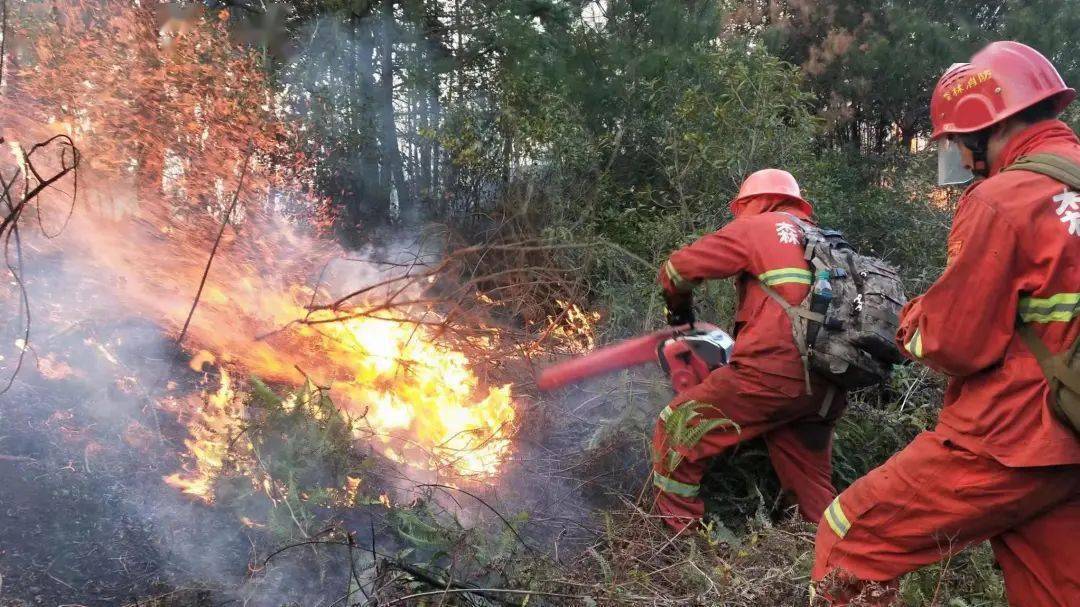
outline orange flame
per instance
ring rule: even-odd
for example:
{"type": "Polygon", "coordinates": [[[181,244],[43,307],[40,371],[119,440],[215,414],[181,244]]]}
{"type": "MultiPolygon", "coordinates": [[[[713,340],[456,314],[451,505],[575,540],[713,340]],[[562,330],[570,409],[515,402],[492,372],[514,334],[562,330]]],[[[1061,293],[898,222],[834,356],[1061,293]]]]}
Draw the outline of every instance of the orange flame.
{"type": "MultiPolygon", "coordinates": [[[[329,383],[331,399],[349,415],[356,439],[376,440],[389,459],[423,469],[449,469],[462,476],[494,474],[508,452],[515,415],[509,385],[488,389],[486,397],[476,402],[472,396],[479,391],[479,382],[463,354],[444,346],[428,336],[425,329],[405,322],[356,316],[325,325],[318,333],[308,325],[298,331],[306,337],[319,336],[321,356],[347,366],[348,374],[329,383]]],[[[243,395],[236,392],[228,372],[223,369],[219,387],[195,412],[189,425],[188,454],[185,472],[166,477],[167,483],[208,502],[213,501],[213,480],[221,472],[228,454],[232,462],[244,462],[243,454],[252,448],[247,441],[239,440],[244,427],[243,395]]],[[[274,375],[285,371],[279,366],[288,359],[237,357],[257,373],[274,375]]],[[[288,410],[298,405],[295,396],[283,404],[288,410]]],[[[195,359],[206,361],[208,356],[200,353],[195,359]]],[[[345,489],[355,495],[356,487],[350,486],[345,489]]]]}
{"type": "MultiPolygon", "coordinates": [[[[351,417],[354,437],[361,440],[375,439],[389,459],[423,469],[449,469],[462,476],[493,475],[509,451],[515,414],[509,385],[488,389],[484,398],[475,401],[474,395],[480,391],[479,380],[469,368],[466,355],[438,343],[423,329],[407,322],[366,317],[354,317],[323,325],[318,331],[306,324],[296,330],[304,339],[317,339],[318,354],[346,371],[329,383],[331,399],[351,417]]],[[[189,464],[186,473],[169,476],[165,482],[211,502],[213,478],[220,472],[228,449],[244,449],[246,444],[234,445],[243,425],[243,396],[236,393],[228,373],[223,370],[220,388],[197,411],[189,428],[189,464]]],[[[285,374],[289,357],[234,357],[255,374],[274,377],[285,374]]],[[[294,399],[285,403],[286,408],[297,405],[294,399]]],[[[196,355],[200,362],[207,360],[206,355],[196,355]]]]}
{"type": "Polygon", "coordinates": [[[552,340],[561,347],[572,353],[582,353],[590,351],[594,348],[596,340],[596,325],[602,316],[599,312],[583,310],[578,304],[572,304],[563,300],[555,300],[562,310],[559,314],[546,316],[547,327],[540,340],[534,346],[538,348],[543,345],[543,341],[552,340]]]}
{"type": "MultiPolygon", "coordinates": [[[[229,221],[183,346],[207,351],[191,361],[196,371],[217,361],[272,382],[302,385],[307,379],[328,387],[335,404],[349,414],[356,439],[374,441],[389,458],[423,469],[447,469],[464,475],[491,475],[508,455],[515,412],[509,386],[489,386],[480,381],[465,354],[443,342],[433,331],[406,320],[405,312],[383,312],[380,319],[360,316],[365,306],[308,315],[313,292],[307,287],[322,261],[345,253],[336,245],[315,239],[281,220],[276,210],[281,192],[302,192],[312,163],[287,146],[305,137],[282,122],[282,102],[261,70],[257,52],[235,46],[222,21],[198,12],[179,21],[160,23],[152,8],[111,0],[61,0],[54,5],[69,18],[43,19],[35,57],[10,76],[14,93],[0,110],[11,146],[0,150],[0,161],[9,173],[22,165],[15,141],[35,142],[58,129],[71,134],[88,162],[79,175],[77,208],[60,237],[34,243],[41,251],[60,248],[73,263],[86,263],[79,280],[106,285],[130,313],[145,316],[175,334],[184,323],[221,220],[229,221]],[[224,218],[249,150],[254,150],[235,214],[224,218]],[[68,27],[60,36],[53,21],[68,27]],[[58,41],[78,39],[78,46],[58,41]]],[[[166,482],[209,502],[213,480],[223,469],[229,449],[251,448],[239,438],[244,424],[244,398],[223,368],[219,390],[205,398],[188,400],[188,457],[183,471],[167,477],[166,482]]],[[[38,200],[46,224],[54,231],[65,217],[70,200],[58,190],[38,200]]],[[[407,312],[437,319],[435,310],[415,309],[407,312]]],[[[374,282],[386,278],[373,271],[366,277],[374,282]]],[[[300,206],[317,206],[317,201],[302,198],[300,206]]]]}
{"type": "Polygon", "coordinates": [[[409,462],[426,461],[431,468],[449,463],[461,474],[490,474],[495,472],[510,443],[509,434],[514,418],[509,385],[489,389],[485,397],[475,403],[472,399],[480,385],[464,354],[443,346],[426,334],[426,329],[405,323],[375,318],[358,317],[327,325],[323,343],[324,351],[332,356],[351,357],[350,376],[331,383],[331,396],[354,407],[361,402],[367,407],[367,414],[356,431],[360,435],[369,431],[386,445],[397,445],[409,462]],[[402,436],[414,435],[418,443],[396,440],[402,436]]]}
{"type": "Polygon", "coordinates": [[[207,398],[205,402],[196,412],[197,423],[189,425],[190,438],[184,441],[189,451],[192,469],[185,474],[177,473],[165,477],[166,483],[181,490],[185,493],[198,497],[208,502],[212,501],[212,481],[222,469],[230,448],[251,450],[250,442],[242,439],[243,427],[242,407],[234,392],[229,374],[223,368],[218,391],[207,398]],[[233,445],[240,438],[239,446],[233,445]]]}

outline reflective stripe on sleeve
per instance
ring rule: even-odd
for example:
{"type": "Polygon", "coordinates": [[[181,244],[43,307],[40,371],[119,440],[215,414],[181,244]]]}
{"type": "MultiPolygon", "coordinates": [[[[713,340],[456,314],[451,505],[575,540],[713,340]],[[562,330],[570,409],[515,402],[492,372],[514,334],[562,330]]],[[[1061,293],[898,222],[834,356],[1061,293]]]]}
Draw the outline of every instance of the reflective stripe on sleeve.
{"type": "Polygon", "coordinates": [[[758,275],[758,279],[767,286],[774,286],[784,284],[800,284],[811,285],[813,276],[812,271],[801,268],[790,267],[771,270],[758,275]]]}
{"type": "Polygon", "coordinates": [[[1041,323],[1056,322],[1068,322],[1080,316],[1080,293],[1060,293],[1047,298],[1024,297],[1020,299],[1018,309],[1021,319],[1025,322],[1037,322],[1041,323]]]}
{"type": "Polygon", "coordinates": [[[653,484],[662,492],[689,498],[697,497],[699,491],[700,485],[683,483],[670,478],[655,472],[653,473],[653,484]]]}
{"type": "Polygon", "coordinates": [[[922,358],[923,354],[923,342],[920,329],[916,329],[914,333],[912,334],[911,339],[904,344],[904,348],[911,354],[917,358],[922,358]]]}
{"type": "Polygon", "coordinates": [[[826,510],[824,517],[830,527],[840,538],[844,537],[850,528],[850,522],[843,511],[838,496],[832,502],[826,510]]]}
{"type": "Polygon", "coordinates": [[[664,267],[665,272],[673,286],[676,290],[685,291],[691,290],[699,281],[695,281],[684,279],[670,260],[665,262],[664,267]]]}
{"type": "Polygon", "coordinates": [[[670,405],[664,407],[664,409],[660,412],[659,417],[660,421],[666,422],[667,420],[673,412],[673,411],[670,405]]]}

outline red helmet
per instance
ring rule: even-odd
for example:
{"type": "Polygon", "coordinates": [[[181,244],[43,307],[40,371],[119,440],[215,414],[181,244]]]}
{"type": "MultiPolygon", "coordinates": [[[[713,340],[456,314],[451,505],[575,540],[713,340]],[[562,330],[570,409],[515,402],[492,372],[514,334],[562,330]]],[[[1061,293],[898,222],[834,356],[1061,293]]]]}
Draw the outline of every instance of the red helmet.
{"type": "Polygon", "coordinates": [[[740,207],[754,197],[765,195],[779,195],[798,201],[807,214],[813,213],[810,205],[801,195],[800,187],[791,173],[780,169],[769,168],[757,171],[748,176],[741,185],[737,197],[731,201],[730,208],[737,215],[740,207]]]}
{"type": "Polygon", "coordinates": [[[1076,91],[1067,86],[1058,72],[1048,59],[1031,47],[1012,41],[993,42],[974,55],[969,63],[955,64],[948,69],[938,82],[933,93],[930,106],[933,129],[932,138],[937,139],[944,135],[968,133],[980,131],[1048,98],[1057,96],[1058,111],[1062,110],[1076,98],[1076,91]]]}
{"type": "Polygon", "coordinates": [[[733,203],[741,199],[764,194],[779,194],[802,200],[800,188],[794,177],[788,172],[783,170],[770,168],[757,171],[748,176],[741,185],[739,192],[733,203]]]}

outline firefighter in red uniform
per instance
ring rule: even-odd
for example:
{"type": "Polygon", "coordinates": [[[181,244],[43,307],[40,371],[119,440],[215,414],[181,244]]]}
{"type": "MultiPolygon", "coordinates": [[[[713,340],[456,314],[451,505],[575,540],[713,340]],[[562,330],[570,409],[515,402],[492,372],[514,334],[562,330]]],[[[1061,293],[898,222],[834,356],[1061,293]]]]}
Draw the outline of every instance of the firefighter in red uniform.
{"type": "Polygon", "coordinates": [[[1018,606],[1080,606],[1080,438],[1052,409],[1047,381],[1026,342],[1033,333],[1051,352],[1062,352],[1080,332],[1080,194],[1063,182],[1023,167],[1037,154],[1050,154],[1080,164],[1080,140],[1057,116],[1075,97],[1050,62],[1035,50],[1016,42],[997,42],[977,53],[969,63],[953,65],[939,81],[931,100],[932,135],[939,143],[943,169],[949,169],[949,155],[983,179],[967,189],[959,201],[948,243],[949,266],[933,286],[903,309],[898,340],[909,357],[950,376],[939,423],[831,502],[818,528],[813,576],[819,593],[832,605],[845,605],[862,592],[860,605],[893,605],[897,577],[989,538],[1004,575],[1009,603],[1018,606]]]}
{"type": "Polygon", "coordinates": [[[813,276],[803,255],[802,235],[792,216],[810,222],[813,208],[801,196],[798,184],[786,170],[766,169],[748,176],[730,207],[735,219],[719,230],[675,252],[662,267],[659,278],[667,298],[669,323],[679,325],[693,322],[691,289],[703,280],[736,277],[739,303],[735,318],[736,342],[730,365],[717,369],[702,383],[679,395],[661,412],[653,437],[654,483],[658,490],[657,505],[666,522],[678,532],[704,515],[704,504],[699,495],[699,485],[709,459],[744,441],[763,437],[783,489],[798,504],[799,512],[808,520],[817,521],[836,493],[831,481],[831,442],[835,421],[845,406],[844,397],[817,380],[808,378],[794,340],[789,316],[759,285],[766,284],[792,305],[798,305],[809,292],[813,276]]]}

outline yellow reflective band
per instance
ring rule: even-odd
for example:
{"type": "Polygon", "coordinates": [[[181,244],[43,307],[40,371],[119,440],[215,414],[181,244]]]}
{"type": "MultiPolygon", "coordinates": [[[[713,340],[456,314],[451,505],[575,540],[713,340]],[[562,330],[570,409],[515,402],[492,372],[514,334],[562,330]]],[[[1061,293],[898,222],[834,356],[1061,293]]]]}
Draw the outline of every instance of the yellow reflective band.
{"type": "Polygon", "coordinates": [[[666,422],[667,420],[673,412],[669,404],[660,412],[659,417],[660,420],[666,422]]]}
{"type": "Polygon", "coordinates": [[[830,527],[840,538],[844,537],[850,528],[850,522],[847,518],[840,504],[839,497],[836,497],[826,510],[824,517],[830,527]]]}
{"type": "Polygon", "coordinates": [[[1080,316],[1080,293],[1060,293],[1047,298],[1024,297],[1020,299],[1018,311],[1023,322],[1038,322],[1042,323],[1055,322],[1068,322],[1080,316]]]}
{"type": "Polygon", "coordinates": [[[654,484],[660,491],[671,494],[689,498],[696,497],[699,491],[699,485],[686,484],[654,472],[654,484]]]}
{"type": "Polygon", "coordinates": [[[916,329],[911,338],[911,339],[904,344],[904,348],[911,354],[917,358],[922,358],[923,354],[923,342],[920,329],[916,329]]]}
{"type": "Polygon", "coordinates": [[[690,290],[697,282],[684,279],[669,259],[665,264],[664,267],[665,272],[675,288],[678,290],[690,290]]]}
{"type": "Polygon", "coordinates": [[[758,279],[767,286],[773,286],[792,283],[799,284],[811,285],[813,276],[812,272],[806,269],[790,267],[792,268],[782,268],[768,271],[758,275],[758,279]]]}

